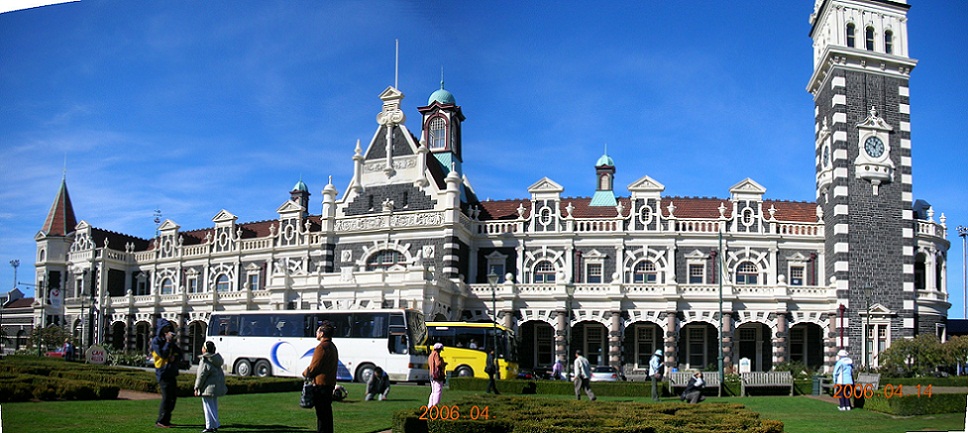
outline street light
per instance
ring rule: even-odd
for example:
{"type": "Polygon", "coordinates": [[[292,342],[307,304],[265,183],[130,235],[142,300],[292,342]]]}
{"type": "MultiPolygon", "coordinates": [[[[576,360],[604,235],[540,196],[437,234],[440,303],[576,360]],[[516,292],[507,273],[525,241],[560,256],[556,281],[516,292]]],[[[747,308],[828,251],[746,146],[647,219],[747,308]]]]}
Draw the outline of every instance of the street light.
{"type": "Polygon", "coordinates": [[[870,371],[870,363],[872,355],[871,353],[873,348],[873,338],[869,338],[868,335],[873,336],[870,329],[871,301],[873,294],[873,287],[869,286],[864,288],[864,292],[866,304],[866,316],[865,320],[866,322],[864,332],[864,348],[865,368],[870,371]]]}
{"type": "MultiPolygon", "coordinates": [[[[10,290],[6,296],[0,297],[0,356],[4,355],[3,354],[3,341],[6,337],[6,333],[4,331],[2,327],[3,321],[3,317],[2,315],[4,306],[9,300],[10,294],[9,296],[10,290]]],[[[20,264],[20,260],[14,259],[9,262],[13,268],[14,274],[14,282],[13,289],[17,288],[17,270],[20,264]]]]}
{"type": "Polygon", "coordinates": [[[958,225],[957,230],[963,242],[963,297],[963,318],[968,319],[968,267],[966,267],[968,260],[966,260],[966,253],[968,253],[968,247],[966,247],[966,238],[968,238],[968,227],[958,225]]]}
{"type": "Polygon", "coordinates": [[[571,355],[571,324],[570,324],[572,312],[572,301],[575,291],[575,286],[572,284],[566,284],[565,289],[567,297],[566,310],[566,351],[565,355],[566,371],[570,380],[571,368],[572,364],[569,360],[571,355]]]}
{"type": "Polygon", "coordinates": [[[491,288],[492,296],[492,303],[493,331],[492,329],[493,342],[492,349],[494,353],[494,357],[492,362],[497,362],[498,351],[497,346],[497,321],[496,298],[496,287],[500,277],[492,270],[488,276],[488,281],[491,288]]]}

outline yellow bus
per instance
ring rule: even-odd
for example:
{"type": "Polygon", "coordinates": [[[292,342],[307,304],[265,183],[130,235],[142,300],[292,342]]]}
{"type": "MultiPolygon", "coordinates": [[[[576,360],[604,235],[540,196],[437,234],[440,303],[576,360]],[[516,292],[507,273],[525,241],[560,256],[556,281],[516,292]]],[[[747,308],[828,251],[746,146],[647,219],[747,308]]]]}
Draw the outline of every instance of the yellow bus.
{"type": "Polygon", "coordinates": [[[488,351],[495,345],[495,334],[499,367],[499,379],[517,379],[518,367],[515,336],[512,330],[503,326],[490,323],[452,322],[426,322],[429,346],[439,342],[446,346],[441,353],[446,365],[446,374],[464,377],[488,378],[484,370],[488,351]]]}

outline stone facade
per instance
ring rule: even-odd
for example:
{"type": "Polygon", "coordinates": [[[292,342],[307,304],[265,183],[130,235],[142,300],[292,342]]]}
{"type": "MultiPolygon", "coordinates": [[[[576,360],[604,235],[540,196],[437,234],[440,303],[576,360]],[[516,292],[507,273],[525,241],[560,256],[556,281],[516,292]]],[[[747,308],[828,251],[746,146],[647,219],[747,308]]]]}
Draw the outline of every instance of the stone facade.
{"type": "MultiPolygon", "coordinates": [[[[404,93],[390,86],[379,95],[383,105],[370,143],[356,143],[350,186],[340,195],[331,181],[323,188],[320,214],[301,181],[277,210],[279,219],[244,223],[225,209],[213,215],[211,228],[183,232],[174,221],[164,221],[155,239],[141,239],[91,226],[73,216],[49,219],[38,236],[37,280],[39,299],[48,299],[54,287],[67,293],[62,308],[40,301],[35,306],[35,323],[62,323],[80,335],[93,328],[93,341],[142,352],[158,316],[177,321],[185,346],[197,351],[210,313],[230,310],[415,308],[434,320],[499,321],[517,330],[522,368],[543,367],[579,348],[594,362],[634,371],[644,368],[655,349],[663,349],[669,367],[706,368],[717,364],[721,347],[725,366],[733,368],[745,357],[754,369],[767,370],[789,361],[827,367],[842,346],[862,354],[865,329],[870,329],[874,344],[943,329],[948,305],[943,271],[948,244],[944,217],[935,222],[931,208],[915,213],[911,184],[911,148],[908,79],[914,61],[906,57],[906,40],[895,42],[898,52],[887,56],[844,46],[821,31],[846,12],[839,0],[820,1],[813,17],[817,67],[808,87],[816,101],[816,202],[764,200],[765,188],[749,178],[734,184],[723,198],[669,197],[660,182],[645,175],[628,186],[628,196],[615,195],[610,181],[589,185],[589,191],[616,199],[603,207],[589,197],[565,198],[562,187],[547,177],[536,181],[520,199],[479,201],[462,168],[461,133],[465,116],[452,95],[441,87],[419,111],[421,133],[410,133],[399,105],[404,93]],[[870,136],[886,138],[887,158],[864,157],[863,140],[870,136]],[[93,299],[95,321],[84,319],[93,299]],[[488,283],[491,272],[499,277],[496,286],[488,283]],[[867,67],[877,59],[888,66],[867,67]],[[864,287],[876,289],[868,299],[864,287]]],[[[906,14],[906,5],[871,1],[867,13],[906,14]]],[[[587,170],[610,174],[617,168],[606,155],[587,170]]],[[[65,184],[51,213],[71,207],[65,184]]]]}

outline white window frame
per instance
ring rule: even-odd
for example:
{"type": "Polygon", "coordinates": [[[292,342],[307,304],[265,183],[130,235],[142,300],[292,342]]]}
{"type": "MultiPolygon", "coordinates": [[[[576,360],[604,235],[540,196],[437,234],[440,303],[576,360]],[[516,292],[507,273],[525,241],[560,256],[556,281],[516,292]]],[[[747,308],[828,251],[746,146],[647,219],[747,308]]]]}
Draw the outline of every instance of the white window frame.
{"type": "Polygon", "coordinates": [[[695,263],[691,262],[687,264],[687,280],[688,284],[706,284],[706,263],[703,262],[699,263],[695,263]],[[693,282],[693,271],[694,267],[701,270],[700,281],[698,282],[693,282]]]}
{"type": "Polygon", "coordinates": [[[441,116],[435,116],[429,121],[428,128],[428,148],[432,150],[442,150],[447,148],[447,120],[441,116]]]}
{"type": "Polygon", "coordinates": [[[507,255],[499,253],[498,251],[494,251],[486,256],[485,255],[486,263],[486,271],[485,278],[492,273],[492,271],[498,275],[498,282],[501,283],[505,282],[506,272],[507,274],[506,267],[507,255]]]}
{"type": "Polygon", "coordinates": [[[538,284],[553,284],[556,280],[557,269],[554,263],[551,260],[543,259],[536,262],[533,267],[531,272],[532,278],[532,282],[538,284]],[[550,270],[543,266],[539,270],[539,266],[546,263],[550,266],[550,270]],[[538,278],[540,274],[543,277],[538,278]]]}

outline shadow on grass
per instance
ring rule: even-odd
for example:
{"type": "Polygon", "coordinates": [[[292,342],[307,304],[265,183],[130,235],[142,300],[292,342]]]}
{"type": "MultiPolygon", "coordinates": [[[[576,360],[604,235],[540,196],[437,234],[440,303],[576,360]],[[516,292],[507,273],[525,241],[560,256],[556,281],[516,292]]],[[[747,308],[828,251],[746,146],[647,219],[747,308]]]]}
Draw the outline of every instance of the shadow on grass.
{"type": "Polygon", "coordinates": [[[315,429],[302,427],[294,427],[285,425],[269,424],[242,424],[235,423],[231,424],[223,424],[220,428],[220,430],[242,431],[246,431],[266,433],[278,433],[301,432],[315,432],[315,429]]]}

